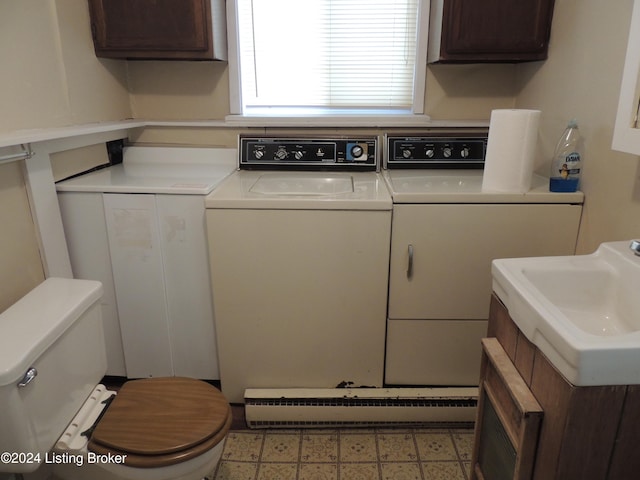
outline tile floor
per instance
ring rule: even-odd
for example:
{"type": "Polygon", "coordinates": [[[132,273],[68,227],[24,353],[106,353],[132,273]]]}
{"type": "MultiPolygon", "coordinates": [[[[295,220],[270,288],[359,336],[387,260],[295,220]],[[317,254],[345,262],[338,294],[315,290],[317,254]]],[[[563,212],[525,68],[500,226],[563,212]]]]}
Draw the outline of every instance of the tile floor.
{"type": "Polygon", "coordinates": [[[473,429],[436,429],[422,428],[392,429],[376,428],[372,429],[346,429],[326,430],[308,429],[286,430],[235,430],[230,432],[223,453],[222,459],[214,475],[214,480],[429,480],[468,480],[473,442],[473,429]]]}

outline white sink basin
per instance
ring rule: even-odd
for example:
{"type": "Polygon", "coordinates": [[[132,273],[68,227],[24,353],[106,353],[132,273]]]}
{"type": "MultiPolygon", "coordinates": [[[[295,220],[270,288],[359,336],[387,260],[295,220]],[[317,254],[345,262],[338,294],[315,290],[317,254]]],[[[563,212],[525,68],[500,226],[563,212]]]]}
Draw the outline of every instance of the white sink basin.
{"type": "Polygon", "coordinates": [[[507,307],[512,318],[527,338],[538,347],[570,382],[578,386],[597,385],[640,384],[640,273],[640,258],[629,249],[629,242],[602,243],[595,253],[588,255],[528,258],[495,260],[492,266],[493,288],[507,307]]]}

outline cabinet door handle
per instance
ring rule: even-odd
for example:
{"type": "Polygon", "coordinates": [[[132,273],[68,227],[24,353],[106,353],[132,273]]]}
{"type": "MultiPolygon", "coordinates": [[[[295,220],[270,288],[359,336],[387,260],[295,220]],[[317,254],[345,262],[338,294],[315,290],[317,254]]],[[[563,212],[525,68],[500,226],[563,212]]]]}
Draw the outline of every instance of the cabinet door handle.
{"type": "Polygon", "coordinates": [[[408,261],[406,274],[408,279],[411,279],[413,275],[413,260],[414,252],[413,245],[409,243],[408,248],[408,261]]]}

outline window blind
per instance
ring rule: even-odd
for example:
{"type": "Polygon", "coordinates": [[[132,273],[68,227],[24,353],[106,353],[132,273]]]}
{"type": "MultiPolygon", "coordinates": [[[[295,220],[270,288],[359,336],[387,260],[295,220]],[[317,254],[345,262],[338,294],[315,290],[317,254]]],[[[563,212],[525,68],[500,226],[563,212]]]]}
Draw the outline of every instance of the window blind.
{"type": "Polygon", "coordinates": [[[417,36],[418,0],[238,0],[237,12],[242,102],[246,111],[263,108],[296,109],[360,110],[373,109],[410,110],[412,105],[417,36]]]}

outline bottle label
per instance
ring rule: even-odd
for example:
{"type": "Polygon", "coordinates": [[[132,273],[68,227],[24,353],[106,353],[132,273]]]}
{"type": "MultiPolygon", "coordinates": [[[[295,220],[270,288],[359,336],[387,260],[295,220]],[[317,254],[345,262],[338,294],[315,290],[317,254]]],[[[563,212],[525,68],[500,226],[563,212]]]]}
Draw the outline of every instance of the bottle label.
{"type": "Polygon", "coordinates": [[[580,167],[579,163],[581,159],[579,152],[573,152],[565,156],[565,161],[561,167],[559,173],[561,178],[566,179],[571,175],[575,176],[580,173],[580,167]]]}

